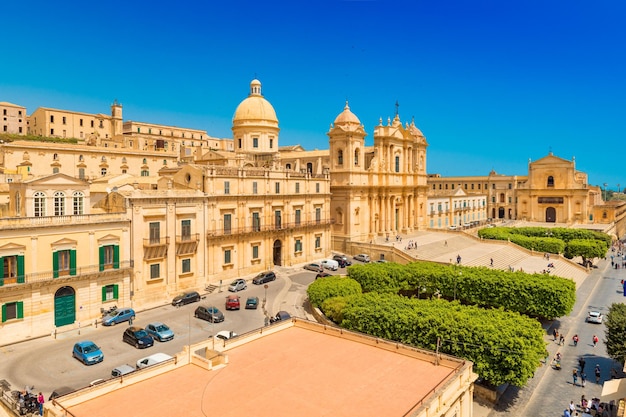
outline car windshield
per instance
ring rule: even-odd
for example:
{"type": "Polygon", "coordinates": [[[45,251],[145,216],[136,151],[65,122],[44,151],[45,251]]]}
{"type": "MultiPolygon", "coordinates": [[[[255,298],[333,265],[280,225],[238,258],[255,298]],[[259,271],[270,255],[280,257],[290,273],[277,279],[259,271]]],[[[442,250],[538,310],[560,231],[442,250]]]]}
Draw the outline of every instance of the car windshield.
{"type": "Polygon", "coordinates": [[[135,337],[139,338],[143,338],[147,336],[147,332],[146,331],[142,329],[142,330],[137,331],[134,333],[135,337]]]}
{"type": "Polygon", "coordinates": [[[88,344],[83,347],[83,352],[86,353],[91,353],[95,352],[99,350],[99,348],[97,345],[93,344],[88,344]]]}
{"type": "Polygon", "coordinates": [[[155,326],[155,330],[158,332],[161,332],[169,330],[169,327],[163,324],[157,326],[155,326]]]}

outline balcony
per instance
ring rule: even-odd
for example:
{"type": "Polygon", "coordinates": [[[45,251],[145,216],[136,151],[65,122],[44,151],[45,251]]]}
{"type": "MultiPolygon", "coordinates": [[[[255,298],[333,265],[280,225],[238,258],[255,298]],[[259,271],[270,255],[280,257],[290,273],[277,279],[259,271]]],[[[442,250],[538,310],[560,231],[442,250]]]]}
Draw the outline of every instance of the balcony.
{"type": "Polygon", "coordinates": [[[161,238],[150,238],[144,239],[143,243],[144,251],[144,260],[160,259],[165,257],[167,255],[167,251],[170,241],[169,237],[165,237],[161,238]]]}
{"type": "Polygon", "coordinates": [[[111,222],[129,221],[125,212],[119,213],[90,214],[78,215],[49,216],[35,217],[14,217],[4,218],[0,220],[0,228],[4,230],[11,229],[19,229],[27,227],[43,227],[63,225],[88,224],[111,222]]]}
{"type": "Polygon", "coordinates": [[[211,238],[234,235],[242,235],[275,231],[300,230],[310,228],[325,228],[335,223],[333,219],[318,220],[320,221],[315,220],[287,223],[282,223],[279,225],[272,224],[266,225],[259,225],[240,227],[220,228],[207,231],[207,238],[211,238]]]}
{"type": "Polygon", "coordinates": [[[176,235],[176,255],[187,255],[196,253],[199,240],[199,234],[195,234],[183,235],[176,235]]]}
{"type": "Polygon", "coordinates": [[[5,287],[28,284],[39,282],[70,279],[90,279],[96,276],[106,277],[120,274],[129,273],[133,265],[132,261],[119,262],[119,267],[117,268],[98,265],[79,267],[75,268],[75,274],[70,275],[68,274],[63,275],[63,272],[59,271],[59,277],[54,278],[55,271],[48,271],[26,274],[22,276],[16,276],[12,277],[0,278],[0,287],[5,287]]]}

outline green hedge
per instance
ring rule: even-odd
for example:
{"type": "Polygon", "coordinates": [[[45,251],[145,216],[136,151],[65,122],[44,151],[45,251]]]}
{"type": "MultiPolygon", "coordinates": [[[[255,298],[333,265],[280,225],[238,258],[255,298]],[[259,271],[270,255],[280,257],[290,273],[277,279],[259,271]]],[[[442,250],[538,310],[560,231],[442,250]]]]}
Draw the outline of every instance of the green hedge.
{"type": "Polygon", "coordinates": [[[509,383],[522,387],[533,375],[540,362],[547,354],[543,339],[544,331],[537,321],[512,312],[461,305],[457,302],[449,302],[442,300],[415,300],[391,294],[367,293],[346,298],[341,327],[435,351],[439,339],[441,343],[438,351],[474,361],[474,371],[494,385],[509,383]]]}
{"type": "Polygon", "coordinates": [[[365,264],[350,266],[349,276],[360,283],[364,292],[395,293],[418,297],[429,297],[439,295],[448,299],[457,299],[466,304],[473,304],[483,307],[494,307],[535,317],[551,319],[569,314],[575,302],[576,292],[575,283],[570,279],[544,274],[528,274],[521,272],[511,272],[482,267],[475,268],[452,265],[442,265],[429,262],[415,262],[407,265],[391,264],[365,264]],[[390,273],[385,270],[389,265],[390,273]]]}
{"type": "Polygon", "coordinates": [[[353,295],[362,293],[361,285],[356,281],[349,278],[337,276],[332,276],[328,277],[322,278],[316,280],[308,287],[307,292],[309,300],[313,306],[320,307],[325,300],[333,297],[353,295]]]}

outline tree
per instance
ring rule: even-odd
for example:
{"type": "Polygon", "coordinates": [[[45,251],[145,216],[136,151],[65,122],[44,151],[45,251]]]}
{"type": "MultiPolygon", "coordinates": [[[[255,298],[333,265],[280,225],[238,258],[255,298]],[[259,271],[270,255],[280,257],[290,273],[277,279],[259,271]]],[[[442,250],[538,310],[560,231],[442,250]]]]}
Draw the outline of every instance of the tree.
{"type": "Polygon", "coordinates": [[[623,365],[625,361],[626,353],[626,305],[621,303],[615,303],[610,306],[609,311],[605,318],[606,331],[605,331],[607,352],[609,356],[623,365]]]}
{"type": "Polygon", "coordinates": [[[583,264],[586,265],[588,260],[605,256],[608,248],[605,242],[600,240],[574,239],[568,242],[565,248],[564,256],[569,259],[579,256],[583,257],[583,264]]]}

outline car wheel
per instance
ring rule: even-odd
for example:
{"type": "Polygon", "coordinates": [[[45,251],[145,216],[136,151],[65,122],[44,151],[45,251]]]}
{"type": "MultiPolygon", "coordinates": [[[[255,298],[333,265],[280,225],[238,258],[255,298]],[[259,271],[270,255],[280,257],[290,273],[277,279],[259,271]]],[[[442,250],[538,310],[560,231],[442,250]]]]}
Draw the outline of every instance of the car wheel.
{"type": "Polygon", "coordinates": [[[196,313],[194,313],[194,317],[197,318],[198,318],[198,314],[196,313]]]}
{"type": "Polygon", "coordinates": [[[134,347],[138,349],[139,347],[139,343],[137,341],[134,346],[136,346],[134,347]]]}

